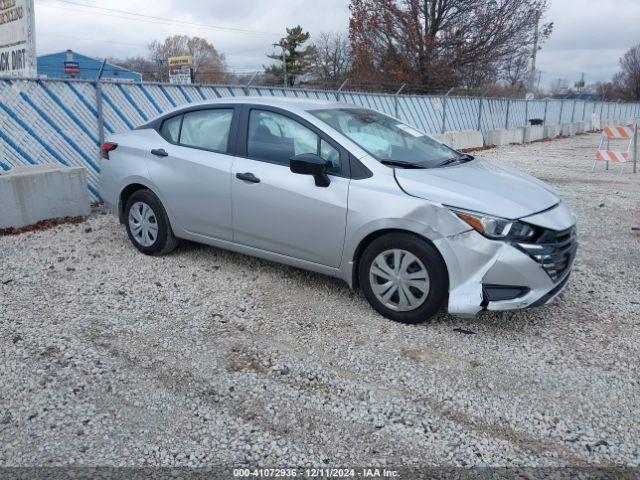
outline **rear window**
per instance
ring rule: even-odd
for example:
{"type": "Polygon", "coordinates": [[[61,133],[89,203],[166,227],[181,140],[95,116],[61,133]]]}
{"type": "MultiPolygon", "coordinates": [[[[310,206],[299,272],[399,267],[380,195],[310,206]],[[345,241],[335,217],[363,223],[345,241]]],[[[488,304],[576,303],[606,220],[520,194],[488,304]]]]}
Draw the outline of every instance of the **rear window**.
{"type": "Polygon", "coordinates": [[[179,136],[181,123],[182,119],[182,114],[168,119],[163,122],[160,132],[163,137],[169,141],[173,143],[178,143],[179,136]]]}
{"type": "Polygon", "coordinates": [[[219,152],[226,152],[228,143],[233,113],[233,109],[217,109],[213,110],[203,110],[186,113],[180,131],[180,144],[219,152]]]}

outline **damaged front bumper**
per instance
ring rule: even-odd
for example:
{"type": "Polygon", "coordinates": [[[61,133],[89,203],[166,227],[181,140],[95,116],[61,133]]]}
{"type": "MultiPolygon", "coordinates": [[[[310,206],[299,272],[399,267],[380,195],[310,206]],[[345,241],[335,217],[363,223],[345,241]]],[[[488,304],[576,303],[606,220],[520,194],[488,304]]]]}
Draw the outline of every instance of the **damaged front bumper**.
{"type": "Polygon", "coordinates": [[[506,242],[491,240],[471,230],[440,240],[436,245],[442,254],[449,270],[450,284],[448,310],[450,314],[461,316],[473,316],[482,310],[509,310],[531,308],[551,302],[566,287],[570,274],[576,247],[572,246],[573,250],[561,275],[552,277],[549,272],[549,268],[545,269],[542,263],[518,247],[506,242]]]}

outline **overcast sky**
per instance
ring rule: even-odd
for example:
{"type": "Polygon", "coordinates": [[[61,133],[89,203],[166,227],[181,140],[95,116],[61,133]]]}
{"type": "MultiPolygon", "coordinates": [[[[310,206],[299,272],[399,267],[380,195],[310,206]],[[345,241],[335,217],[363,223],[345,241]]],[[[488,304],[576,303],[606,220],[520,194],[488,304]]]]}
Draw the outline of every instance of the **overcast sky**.
{"type": "MultiPolygon", "coordinates": [[[[242,72],[259,69],[268,61],[264,55],[273,51],[271,44],[283,36],[285,27],[300,24],[314,35],[324,31],[348,31],[349,0],[101,0],[74,0],[63,3],[59,0],[36,0],[36,26],[38,55],[69,49],[94,57],[123,57],[146,54],[145,46],[151,41],[175,34],[199,35],[211,41],[219,51],[225,54],[231,70],[242,72]],[[192,22],[221,28],[206,28],[183,24],[167,24],[150,18],[126,16],[120,13],[81,7],[79,3],[187,22],[192,22]]],[[[551,7],[546,17],[555,23],[554,33],[539,55],[539,68],[542,72],[542,85],[546,86],[555,79],[564,78],[573,82],[584,72],[588,84],[600,80],[609,80],[618,69],[618,58],[630,47],[640,41],[640,0],[550,0],[551,7]]]]}

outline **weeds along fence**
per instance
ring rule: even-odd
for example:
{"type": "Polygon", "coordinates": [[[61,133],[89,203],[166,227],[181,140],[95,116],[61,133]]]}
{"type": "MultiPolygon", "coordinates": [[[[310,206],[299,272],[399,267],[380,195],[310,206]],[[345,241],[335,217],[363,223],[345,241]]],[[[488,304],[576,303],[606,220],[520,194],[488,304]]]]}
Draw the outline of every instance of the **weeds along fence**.
{"type": "Polygon", "coordinates": [[[126,83],[111,81],[94,82],[81,80],[25,79],[0,78],[0,170],[6,171],[19,166],[56,162],[66,165],[81,166],[87,168],[90,193],[94,201],[99,201],[98,187],[100,144],[111,134],[132,129],[158,115],[181,105],[226,97],[255,96],[272,97],[294,97],[338,101],[375,109],[399,118],[411,125],[429,133],[441,133],[445,131],[480,130],[485,136],[491,129],[523,127],[529,119],[538,118],[546,124],[558,124],[588,120],[594,112],[599,114],[603,122],[640,116],[640,104],[567,100],[532,101],[494,98],[406,95],[247,86],[195,85],[184,86],[154,83],[126,83]]]}

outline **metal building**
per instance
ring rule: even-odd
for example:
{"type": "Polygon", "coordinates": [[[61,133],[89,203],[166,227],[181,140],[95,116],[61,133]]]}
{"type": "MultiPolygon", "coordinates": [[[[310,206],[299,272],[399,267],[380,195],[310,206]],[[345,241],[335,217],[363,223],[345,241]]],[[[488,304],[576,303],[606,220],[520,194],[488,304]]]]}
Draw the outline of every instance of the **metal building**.
{"type": "MultiPolygon", "coordinates": [[[[43,78],[67,78],[95,80],[99,74],[102,64],[101,60],[96,59],[68,50],[67,51],[38,56],[37,59],[37,69],[38,77],[43,78]]],[[[142,75],[110,63],[106,63],[102,73],[102,78],[106,79],[119,80],[133,82],[142,82],[142,75]]]]}

